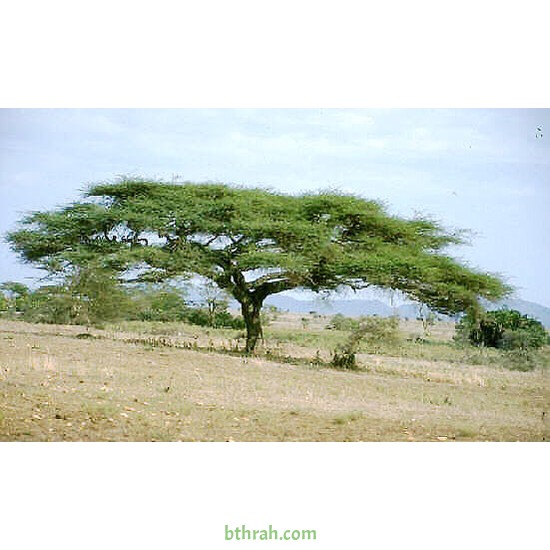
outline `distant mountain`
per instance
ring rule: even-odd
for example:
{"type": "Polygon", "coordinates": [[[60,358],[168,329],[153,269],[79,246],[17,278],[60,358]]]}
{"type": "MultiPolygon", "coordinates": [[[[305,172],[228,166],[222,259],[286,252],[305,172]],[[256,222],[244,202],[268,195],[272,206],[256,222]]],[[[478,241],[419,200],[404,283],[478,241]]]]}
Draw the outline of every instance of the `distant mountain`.
{"type": "MultiPolygon", "coordinates": [[[[381,317],[388,317],[392,315],[397,315],[402,318],[415,319],[419,314],[419,304],[406,303],[394,308],[379,300],[348,299],[308,300],[301,300],[282,294],[268,296],[265,302],[266,305],[272,305],[283,311],[306,314],[312,312],[324,315],[334,315],[339,313],[351,317],[358,317],[362,315],[377,315],[381,317]]],[[[541,305],[536,303],[514,298],[510,298],[494,304],[484,303],[485,307],[490,310],[498,309],[504,306],[519,311],[523,314],[528,315],[540,321],[546,328],[550,328],[550,308],[541,305]]],[[[187,300],[201,302],[199,290],[191,289],[187,294],[187,300]]],[[[235,301],[230,299],[230,308],[239,310],[239,304],[235,301]]],[[[449,316],[438,315],[438,319],[451,320],[449,316]]]]}
{"type": "Polygon", "coordinates": [[[272,295],[267,298],[265,304],[272,305],[284,311],[288,311],[298,313],[307,313],[314,312],[326,315],[342,314],[347,316],[354,317],[364,315],[377,315],[387,317],[393,314],[392,308],[380,301],[376,300],[299,300],[283,295],[272,295]]]}
{"type": "MultiPolygon", "coordinates": [[[[283,295],[272,295],[266,299],[266,304],[275,306],[280,310],[298,313],[307,313],[314,312],[325,315],[342,314],[351,317],[357,317],[363,315],[375,315],[386,317],[397,314],[401,318],[415,319],[419,313],[419,306],[413,303],[403,304],[396,308],[392,308],[388,305],[378,300],[299,300],[283,295]]],[[[492,310],[504,307],[517,310],[538,320],[546,327],[550,329],[550,308],[528,301],[517,299],[509,299],[493,304],[486,304],[487,309],[492,310]]],[[[447,315],[440,318],[450,319],[447,315]]]]}

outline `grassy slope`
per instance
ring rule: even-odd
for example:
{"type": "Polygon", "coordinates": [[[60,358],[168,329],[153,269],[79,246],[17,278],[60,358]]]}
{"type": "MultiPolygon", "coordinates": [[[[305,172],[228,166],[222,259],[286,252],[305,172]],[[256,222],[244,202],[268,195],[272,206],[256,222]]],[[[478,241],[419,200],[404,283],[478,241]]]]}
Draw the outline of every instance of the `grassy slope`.
{"type": "MultiPolygon", "coordinates": [[[[430,344],[418,344],[405,340],[396,354],[389,350],[359,356],[366,372],[340,372],[307,362],[318,352],[322,359],[328,358],[334,345],[345,338],[345,334],[322,330],[324,320],[311,320],[304,329],[300,318],[278,318],[266,332],[266,348],[269,354],[247,359],[219,351],[236,346],[236,332],[184,326],[131,323],[92,332],[95,338],[78,338],[83,327],[63,327],[0,321],[0,440],[187,441],[411,441],[452,440],[539,441],[548,436],[542,413],[547,407],[543,369],[525,373],[506,370],[493,363],[491,353],[476,358],[477,365],[470,364],[468,353],[449,345],[450,327],[443,324],[436,326],[430,344]],[[192,349],[177,349],[127,341],[152,335],[165,335],[165,343],[181,343],[192,349]],[[305,359],[295,365],[279,360],[288,356],[305,359]]],[[[402,327],[411,338],[420,330],[414,323],[402,327]]]]}

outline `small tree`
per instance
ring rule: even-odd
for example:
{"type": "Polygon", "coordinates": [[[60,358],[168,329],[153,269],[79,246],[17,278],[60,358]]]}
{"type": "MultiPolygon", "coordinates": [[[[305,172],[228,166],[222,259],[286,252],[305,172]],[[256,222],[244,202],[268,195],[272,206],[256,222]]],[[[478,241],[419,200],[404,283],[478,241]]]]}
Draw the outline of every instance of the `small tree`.
{"type": "Polygon", "coordinates": [[[150,283],[142,283],[128,288],[129,302],[127,317],[134,320],[151,321],[184,321],[188,312],[188,307],[185,301],[183,290],[167,283],[156,284],[150,283]]]}
{"type": "Polygon", "coordinates": [[[207,279],[205,283],[202,287],[200,293],[208,314],[208,325],[212,327],[216,325],[216,319],[221,314],[226,314],[228,309],[229,301],[226,293],[221,290],[216,284],[207,279]]]}
{"type": "Polygon", "coordinates": [[[77,324],[95,324],[118,319],[124,317],[129,305],[129,298],[114,272],[91,265],[77,269],[66,281],[67,290],[74,300],[74,316],[77,324]]]}
{"type": "Polygon", "coordinates": [[[421,321],[423,329],[423,334],[425,338],[431,335],[430,329],[435,325],[436,315],[424,304],[420,305],[417,320],[421,321]]]}
{"type": "Polygon", "coordinates": [[[26,321],[37,323],[60,324],[84,324],[87,321],[78,316],[79,308],[75,299],[70,293],[66,287],[62,285],[44,285],[29,294],[25,309],[21,317],[26,321]]]}
{"type": "Polygon", "coordinates": [[[27,291],[17,307],[24,319],[33,322],[39,322],[61,324],[74,324],[89,325],[117,319],[125,315],[129,299],[125,291],[113,274],[100,269],[89,266],[76,269],[67,273],[63,281],[59,284],[42,286],[33,291],[27,291]]]}
{"type": "Polygon", "coordinates": [[[509,290],[498,278],[471,270],[445,254],[445,246],[464,242],[460,234],[445,232],[439,224],[425,218],[403,219],[389,215],[379,203],[354,196],[331,192],[290,196],[259,189],[247,189],[218,184],[172,184],[136,179],[124,179],[119,182],[91,186],[84,200],[54,211],[33,213],[23,218],[19,229],[7,235],[12,247],[24,260],[55,273],[98,261],[107,269],[139,273],[139,280],[161,281],[184,275],[199,275],[210,280],[239,301],[247,331],[246,352],[253,351],[262,333],[260,313],[265,299],[270,295],[297,288],[327,293],[343,287],[360,289],[372,286],[398,290],[438,311],[450,313],[476,308],[480,297],[491,300],[500,298],[509,290]]]}

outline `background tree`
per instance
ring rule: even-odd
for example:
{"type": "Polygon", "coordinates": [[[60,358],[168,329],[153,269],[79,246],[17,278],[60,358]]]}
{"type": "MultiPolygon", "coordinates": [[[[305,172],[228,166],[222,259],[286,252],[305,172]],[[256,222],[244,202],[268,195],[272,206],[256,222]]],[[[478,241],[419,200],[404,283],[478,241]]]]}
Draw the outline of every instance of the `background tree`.
{"type": "Polygon", "coordinates": [[[549,340],[548,334],[541,322],[527,315],[523,315],[517,310],[503,308],[498,310],[486,312],[476,318],[469,314],[463,317],[457,327],[457,340],[467,340],[473,345],[499,348],[507,350],[519,349],[524,350],[537,349],[547,344],[549,340]]]}
{"type": "Polygon", "coordinates": [[[27,286],[22,283],[11,281],[6,281],[0,285],[0,293],[2,296],[2,307],[6,310],[15,313],[15,312],[19,313],[23,312],[29,295],[31,291],[27,286]]]}
{"type": "Polygon", "coordinates": [[[73,304],[73,317],[77,324],[96,325],[106,321],[112,321],[123,317],[129,308],[129,299],[128,295],[113,271],[107,270],[90,263],[83,267],[79,267],[65,282],[66,291],[71,296],[73,304]]]}
{"type": "Polygon", "coordinates": [[[417,320],[422,323],[424,337],[427,337],[431,335],[430,328],[435,325],[436,319],[436,315],[424,304],[420,304],[418,309],[418,313],[417,320]]]}
{"type": "Polygon", "coordinates": [[[360,289],[372,286],[398,290],[440,312],[449,313],[477,309],[479,297],[492,300],[501,298],[509,289],[496,277],[470,269],[442,252],[448,245],[464,243],[461,234],[445,232],[440,225],[426,218],[402,219],[388,214],[380,203],[358,197],[331,192],[291,196],[260,189],[238,188],[220,184],[169,184],[153,181],[127,179],[120,182],[95,185],[88,190],[84,200],[54,211],[32,213],[22,220],[19,229],[7,235],[12,247],[25,260],[54,273],[87,265],[90,261],[100,262],[105,269],[136,274],[136,280],[163,281],[177,276],[195,274],[207,278],[234,297],[240,304],[247,331],[246,350],[251,353],[261,335],[260,311],[266,296],[297,288],[329,292],[342,287],[360,289]]]}
{"type": "Polygon", "coordinates": [[[131,287],[127,290],[130,302],[127,317],[132,320],[153,321],[167,322],[184,320],[188,309],[183,290],[168,283],[140,283],[131,287]]]}
{"type": "Polygon", "coordinates": [[[29,322],[37,323],[60,324],[83,324],[82,319],[78,314],[80,310],[79,305],[75,299],[70,293],[65,285],[60,284],[58,285],[44,285],[33,291],[29,295],[22,315],[22,319],[29,322]]]}
{"type": "Polygon", "coordinates": [[[129,297],[113,272],[108,272],[91,265],[80,267],[68,271],[62,281],[57,284],[46,285],[33,290],[20,283],[8,282],[0,284],[0,296],[5,299],[6,309],[10,314],[15,313],[26,321],[62,324],[97,324],[105,321],[118,319],[126,314],[129,304],[129,297]]]}
{"type": "Polygon", "coordinates": [[[227,312],[229,305],[228,295],[210,280],[207,279],[200,289],[200,296],[208,314],[208,322],[209,326],[215,326],[217,315],[223,312],[227,312]]]}

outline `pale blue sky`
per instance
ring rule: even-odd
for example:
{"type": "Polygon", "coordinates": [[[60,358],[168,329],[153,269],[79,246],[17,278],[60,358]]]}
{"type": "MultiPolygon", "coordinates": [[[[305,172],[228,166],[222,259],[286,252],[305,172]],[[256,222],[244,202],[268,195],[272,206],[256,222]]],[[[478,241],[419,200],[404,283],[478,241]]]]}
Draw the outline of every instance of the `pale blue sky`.
{"type": "MultiPolygon", "coordinates": [[[[89,183],[114,179],[117,175],[130,174],[169,180],[212,181],[269,187],[288,193],[324,188],[334,188],[385,201],[391,212],[408,217],[419,211],[433,216],[447,226],[473,230],[472,245],[452,252],[481,270],[500,273],[518,289],[518,297],[550,306],[549,272],[550,198],[550,110],[538,109],[371,109],[1,109],[0,114],[0,232],[5,234],[26,211],[50,209],[78,198],[81,189],[89,183]],[[543,127],[543,137],[537,137],[537,127],[543,127]]],[[[0,281],[12,279],[27,281],[39,272],[21,264],[3,241],[0,245],[0,281]]]]}

